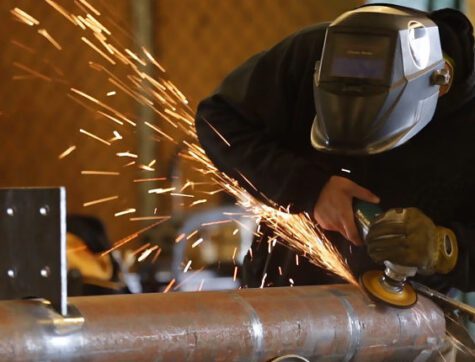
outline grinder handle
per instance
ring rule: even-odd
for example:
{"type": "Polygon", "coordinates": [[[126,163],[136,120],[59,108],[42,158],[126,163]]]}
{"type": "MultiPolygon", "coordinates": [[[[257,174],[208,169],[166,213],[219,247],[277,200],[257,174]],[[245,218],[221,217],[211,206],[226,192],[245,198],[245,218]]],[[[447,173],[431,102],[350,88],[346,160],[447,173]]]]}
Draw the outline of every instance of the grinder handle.
{"type": "Polygon", "coordinates": [[[356,223],[358,230],[363,241],[365,241],[366,237],[368,233],[370,224],[377,216],[383,212],[383,211],[379,205],[371,203],[357,199],[355,199],[353,203],[353,209],[356,223]]]}
{"type": "MultiPolygon", "coordinates": [[[[353,206],[356,223],[363,241],[365,241],[368,233],[371,222],[384,211],[378,205],[359,200],[355,200],[353,206]]],[[[409,276],[414,276],[417,272],[417,268],[399,265],[386,260],[384,261],[385,269],[385,275],[395,280],[405,280],[409,276]]]]}

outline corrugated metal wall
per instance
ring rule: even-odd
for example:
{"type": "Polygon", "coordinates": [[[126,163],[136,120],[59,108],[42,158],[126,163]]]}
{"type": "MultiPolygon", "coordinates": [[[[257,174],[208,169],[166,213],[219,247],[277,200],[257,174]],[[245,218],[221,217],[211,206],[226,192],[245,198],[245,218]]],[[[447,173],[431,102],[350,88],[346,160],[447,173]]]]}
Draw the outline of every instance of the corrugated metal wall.
{"type": "MultiPolygon", "coordinates": [[[[94,214],[105,220],[113,241],[135,230],[140,226],[129,222],[118,222],[113,213],[137,205],[138,197],[134,178],[147,176],[143,172],[124,166],[125,160],[114,156],[117,152],[137,149],[133,130],[120,145],[106,146],[80,133],[80,127],[106,139],[112,137],[110,120],[87,111],[65,95],[71,86],[98,95],[133,119],[137,113],[136,105],[127,98],[119,95],[106,97],[112,87],[89,68],[88,62],[101,59],[80,40],[80,32],[42,0],[2,0],[0,4],[0,80],[0,187],[67,185],[70,212],[94,214]],[[59,50],[29,27],[14,20],[9,10],[15,7],[25,10],[40,21],[40,26],[45,28],[65,49],[59,50]],[[121,176],[81,176],[81,170],[120,170],[121,176]],[[119,200],[83,209],[83,202],[119,194],[119,200]],[[58,155],[73,144],[78,148],[66,158],[58,161],[58,155]],[[34,75],[29,69],[42,73],[34,75]]],[[[170,78],[189,98],[194,105],[217,85],[221,78],[236,65],[257,51],[269,47],[287,34],[311,23],[334,18],[338,14],[354,6],[362,1],[279,0],[158,0],[153,2],[156,52],[161,63],[166,67],[170,78]]],[[[101,17],[123,46],[133,49],[135,45],[127,33],[132,31],[131,13],[133,0],[88,0],[103,13],[101,17]]],[[[56,1],[66,8],[76,6],[77,0],[56,1]]],[[[166,147],[160,150],[170,156],[173,150],[166,147]]],[[[164,174],[168,165],[161,165],[164,174]]]]}
{"type": "Polygon", "coordinates": [[[157,46],[160,58],[177,85],[189,95],[192,101],[196,101],[207,95],[228,72],[251,55],[271,46],[287,35],[306,26],[316,22],[333,20],[337,15],[362,3],[364,1],[346,0],[326,1],[314,0],[178,0],[161,0],[156,2],[157,46]]]}

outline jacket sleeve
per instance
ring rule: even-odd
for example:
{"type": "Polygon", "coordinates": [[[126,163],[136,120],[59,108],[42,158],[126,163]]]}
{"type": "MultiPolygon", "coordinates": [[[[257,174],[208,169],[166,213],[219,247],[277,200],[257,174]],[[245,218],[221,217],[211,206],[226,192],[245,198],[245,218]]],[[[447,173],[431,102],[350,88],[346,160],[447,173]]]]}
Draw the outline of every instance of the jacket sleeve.
{"type": "Polygon", "coordinates": [[[331,172],[324,164],[294,146],[296,140],[289,140],[290,129],[301,92],[312,92],[313,69],[315,62],[320,57],[326,28],[322,25],[290,37],[269,50],[256,55],[239,67],[227,77],[216,92],[199,104],[196,120],[196,126],[199,139],[208,156],[221,171],[234,178],[253,195],[262,200],[270,200],[295,212],[307,211],[311,215],[319,192],[330,176],[331,172]]]}

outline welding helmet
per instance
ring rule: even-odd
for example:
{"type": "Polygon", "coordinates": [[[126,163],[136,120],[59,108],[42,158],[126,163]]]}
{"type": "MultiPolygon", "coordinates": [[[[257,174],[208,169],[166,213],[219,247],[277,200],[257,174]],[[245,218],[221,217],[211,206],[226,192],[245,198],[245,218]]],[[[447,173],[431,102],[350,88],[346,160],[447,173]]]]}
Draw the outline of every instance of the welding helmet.
{"type": "Polygon", "coordinates": [[[359,155],[380,153],[403,144],[419,132],[433,117],[437,103],[440,85],[449,84],[450,76],[446,70],[437,25],[423,12],[403,7],[381,6],[365,6],[343,14],[330,24],[327,30],[321,60],[316,63],[314,75],[314,95],[316,114],[311,131],[311,142],[316,149],[334,153],[359,155]]]}

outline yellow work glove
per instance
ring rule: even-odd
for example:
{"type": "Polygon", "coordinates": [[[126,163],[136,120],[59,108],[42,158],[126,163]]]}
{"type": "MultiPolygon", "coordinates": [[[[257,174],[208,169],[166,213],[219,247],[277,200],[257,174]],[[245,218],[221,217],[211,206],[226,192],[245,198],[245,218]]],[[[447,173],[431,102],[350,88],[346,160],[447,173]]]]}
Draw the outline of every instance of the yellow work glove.
{"type": "Polygon", "coordinates": [[[404,209],[392,209],[376,217],[371,224],[366,239],[366,243],[369,256],[376,262],[387,260],[400,265],[417,267],[419,273],[426,274],[440,273],[445,274],[451,271],[456,265],[458,253],[458,249],[456,237],[452,230],[435,225],[430,218],[417,208],[408,208],[404,209]]]}

